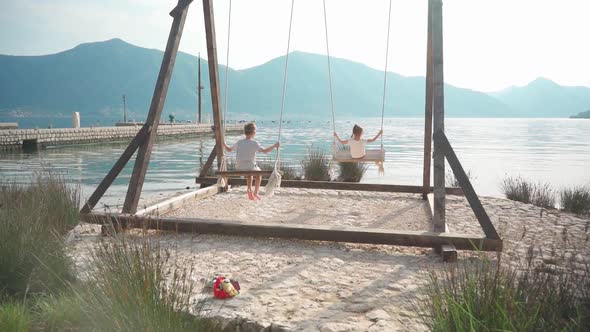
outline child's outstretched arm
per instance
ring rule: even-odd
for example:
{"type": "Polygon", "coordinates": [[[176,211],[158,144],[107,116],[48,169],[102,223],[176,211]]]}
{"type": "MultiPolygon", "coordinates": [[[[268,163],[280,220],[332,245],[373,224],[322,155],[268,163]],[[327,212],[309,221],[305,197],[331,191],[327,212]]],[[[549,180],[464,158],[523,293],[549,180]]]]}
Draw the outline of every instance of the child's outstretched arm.
{"type": "Polygon", "coordinates": [[[265,153],[267,153],[271,151],[276,148],[279,148],[281,143],[277,142],[276,143],[269,147],[265,148],[261,150],[260,151],[260,152],[265,153]]]}
{"type": "Polygon", "coordinates": [[[225,149],[229,152],[231,152],[234,150],[224,142],[223,145],[225,149]]]}
{"type": "Polygon", "coordinates": [[[336,132],[334,132],[334,135],[338,141],[342,144],[348,144],[348,140],[343,140],[338,136],[336,132]]]}
{"type": "Polygon", "coordinates": [[[383,131],[381,129],[378,134],[372,139],[369,139],[367,142],[371,143],[375,141],[382,135],[383,131]]]}

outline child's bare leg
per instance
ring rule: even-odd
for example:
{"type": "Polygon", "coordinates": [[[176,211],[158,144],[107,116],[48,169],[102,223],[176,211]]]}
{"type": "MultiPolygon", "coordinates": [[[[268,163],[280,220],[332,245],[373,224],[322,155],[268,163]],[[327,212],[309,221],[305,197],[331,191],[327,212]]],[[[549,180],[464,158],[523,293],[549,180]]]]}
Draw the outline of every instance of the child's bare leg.
{"type": "Polygon", "coordinates": [[[257,176],[256,179],[255,185],[254,196],[258,196],[260,185],[262,180],[262,176],[257,176]]]}
{"type": "Polygon", "coordinates": [[[247,190],[248,198],[253,201],[254,197],[252,193],[252,184],[253,178],[252,176],[248,176],[246,177],[247,181],[247,190]]]}
{"type": "Polygon", "coordinates": [[[246,177],[247,181],[247,187],[248,191],[251,191],[252,189],[252,182],[253,178],[252,176],[248,176],[246,177]]]}

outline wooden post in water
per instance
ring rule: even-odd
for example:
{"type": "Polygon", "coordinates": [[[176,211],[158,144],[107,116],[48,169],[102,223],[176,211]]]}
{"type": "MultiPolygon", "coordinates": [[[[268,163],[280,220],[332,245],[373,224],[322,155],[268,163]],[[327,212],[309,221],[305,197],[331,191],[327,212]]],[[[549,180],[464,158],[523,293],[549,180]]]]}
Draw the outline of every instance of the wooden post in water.
{"type": "MultiPolygon", "coordinates": [[[[204,19],[205,25],[208,59],[208,64],[212,105],[216,143],[215,149],[217,156],[218,167],[220,167],[224,154],[224,148],[223,143],[225,143],[223,121],[223,112],[220,111],[221,104],[221,100],[217,54],[214,16],[212,0],[203,0],[204,19]]],[[[206,173],[209,170],[204,168],[202,172],[206,173]]]]}
{"type": "Polygon", "coordinates": [[[431,152],[432,144],[432,126],[433,88],[432,65],[433,64],[432,53],[432,0],[428,0],[427,47],[427,58],[425,86],[425,123],[424,146],[423,178],[423,199],[426,200],[430,190],[431,160],[432,156],[431,152]]]}
{"type": "Polygon", "coordinates": [[[141,144],[138,150],[133,172],[130,180],[126,197],[122,212],[132,214],[136,212],[151,154],[152,149],[167,93],[171,77],[189,6],[192,0],[179,0],[177,6],[172,10],[170,14],[174,19],[171,28],[167,44],[159,74],[156,84],[145,126],[151,127],[147,133],[146,138],[141,144]]]}
{"type": "Polygon", "coordinates": [[[202,91],[204,88],[201,83],[201,60],[200,53],[199,51],[198,58],[198,84],[197,88],[198,96],[198,116],[197,123],[200,124],[202,123],[202,91]]]}
{"type": "MultiPolygon", "coordinates": [[[[433,65],[432,69],[433,89],[433,125],[434,135],[440,134],[444,134],[444,86],[443,63],[443,35],[442,12],[442,0],[430,0],[432,20],[432,51],[433,65]]],[[[440,140],[435,137],[434,142],[434,201],[433,230],[436,232],[445,232],[446,227],[445,206],[445,159],[440,140]]]]}

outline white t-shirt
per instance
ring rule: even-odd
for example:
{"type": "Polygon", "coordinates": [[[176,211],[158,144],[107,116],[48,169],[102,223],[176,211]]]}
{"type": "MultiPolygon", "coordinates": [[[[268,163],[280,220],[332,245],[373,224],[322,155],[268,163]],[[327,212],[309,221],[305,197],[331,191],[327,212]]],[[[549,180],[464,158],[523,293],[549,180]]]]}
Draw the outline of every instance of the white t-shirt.
{"type": "Polygon", "coordinates": [[[248,168],[256,166],[256,153],[263,149],[261,145],[256,140],[250,139],[242,139],[233,144],[232,150],[236,151],[236,163],[238,168],[248,168]]]}
{"type": "Polygon", "coordinates": [[[357,140],[353,138],[348,139],[348,144],[350,147],[351,157],[354,158],[360,158],[364,157],[366,153],[365,151],[365,147],[367,143],[366,139],[357,140]]]}

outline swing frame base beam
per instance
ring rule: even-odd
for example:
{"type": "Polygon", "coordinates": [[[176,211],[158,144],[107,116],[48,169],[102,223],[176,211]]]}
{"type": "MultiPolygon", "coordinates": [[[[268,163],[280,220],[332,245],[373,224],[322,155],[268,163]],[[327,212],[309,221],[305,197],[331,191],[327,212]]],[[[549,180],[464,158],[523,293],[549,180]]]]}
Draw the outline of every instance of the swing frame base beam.
{"type": "Polygon", "coordinates": [[[85,222],[103,225],[122,225],[126,228],[152,229],[166,231],[173,231],[181,233],[208,234],[247,237],[293,239],[301,240],[339,242],[403,246],[433,248],[445,245],[453,245],[460,250],[497,251],[502,251],[502,240],[489,239],[471,235],[448,233],[439,233],[427,231],[402,231],[379,229],[331,227],[320,226],[265,223],[246,223],[230,221],[221,221],[196,218],[176,218],[141,216],[126,214],[114,214],[92,213],[81,216],[85,222]]]}
{"type": "MultiPolygon", "coordinates": [[[[328,181],[285,180],[281,180],[281,187],[290,188],[322,189],[335,190],[367,191],[378,192],[387,192],[410,193],[421,194],[423,191],[423,186],[409,185],[378,184],[362,183],[355,183],[328,181]]],[[[217,183],[217,177],[197,177],[195,182],[204,185],[213,185],[217,183]]],[[[246,179],[236,178],[228,178],[228,184],[232,186],[242,186],[246,185],[246,179]]],[[[446,190],[447,194],[452,195],[463,196],[463,190],[460,188],[447,187],[446,190]]],[[[266,185],[267,180],[263,179],[262,186],[266,185]]],[[[433,187],[431,187],[429,192],[433,192],[433,187]]]]}
{"type": "Polygon", "coordinates": [[[217,176],[230,177],[253,176],[269,176],[271,175],[273,171],[218,171],[215,173],[217,176]]]}

